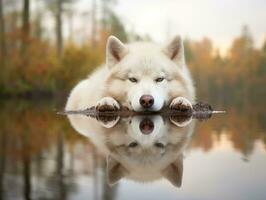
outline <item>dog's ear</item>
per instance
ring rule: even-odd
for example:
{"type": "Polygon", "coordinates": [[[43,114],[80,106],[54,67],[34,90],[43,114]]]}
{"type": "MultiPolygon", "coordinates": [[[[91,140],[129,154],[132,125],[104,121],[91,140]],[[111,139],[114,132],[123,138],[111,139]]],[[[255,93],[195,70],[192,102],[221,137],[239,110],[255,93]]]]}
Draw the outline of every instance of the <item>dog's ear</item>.
{"type": "Polygon", "coordinates": [[[162,171],[163,176],[176,187],[180,187],[182,183],[183,169],[183,155],[180,155],[174,162],[167,166],[167,168],[162,171]]]}
{"type": "Polygon", "coordinates": [[[165,52],[167,56],[179,66],[181,67],[185,66],[185,62],[184,49],[183,42],[180,36],[176,36],[164,49],[163,51],[165,52]]]}
{"type": "Polygon", "coordinates": [[[108,156],[107,159],[107,176],[109,185],[113,185],[115,184],[121,179],[125,176],[127,171],[126,170],[120,163],[110,156],[108,156]]]}
{"type": "Polygon", "coordinates": [[[106,52],[106,62],[107,66],[111,68],[112,67],[116,64],[127,54],[128,50],[128,49],[119,39],[114,36],[109,36],[108,41],[107,39],[106,52]]]}

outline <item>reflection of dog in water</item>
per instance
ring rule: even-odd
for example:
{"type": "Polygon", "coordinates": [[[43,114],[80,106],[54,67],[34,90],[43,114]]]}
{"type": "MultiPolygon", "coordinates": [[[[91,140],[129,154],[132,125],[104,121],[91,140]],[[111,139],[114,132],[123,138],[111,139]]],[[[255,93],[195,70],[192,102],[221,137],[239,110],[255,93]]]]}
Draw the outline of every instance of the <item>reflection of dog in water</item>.
{"type": "Polygon", "coordinates": [[[182,182],[183,166],[183,152],[185,148],[190,140],[193,130],[194,124],[193,122],[185,126],[183,125],[188,123],[183,119],[183,121],[175,121],[176,119],[163,118],[159,115],[147,116],[136,116],[129,118],[121,118],[119,122],[115,119],[109,122],[105,121],[103,127],[93,119],[80,115],[70,115],[68,116],[73,127],[80,133],[90,138],[97,148],[97,149],[105,154],[107,158],[107,167],[108,181],[110,184],[114,184],[123,178],[134,180],[140,182],[151,182],[163,177],[169,181],[175,186],[180,187],[182,182]]]}

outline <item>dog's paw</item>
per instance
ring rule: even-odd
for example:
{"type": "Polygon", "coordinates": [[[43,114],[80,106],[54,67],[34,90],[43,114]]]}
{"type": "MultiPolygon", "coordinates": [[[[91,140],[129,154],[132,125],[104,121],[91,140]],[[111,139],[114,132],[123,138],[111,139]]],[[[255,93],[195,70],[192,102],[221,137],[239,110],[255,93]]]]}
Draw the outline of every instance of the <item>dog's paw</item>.
{"type": "Polygon", "coordinates": [[[96,110],[100,112],[111,111],[116,111],[120,109],[120,106],[116,100],[111,97],[105,97],[103,98],[97,102],[96,106],[96,110]]]}
{"type": "Polygon", "coordinates": [[[177,110],[183,112],[192,112],[193,107],[192,106],[192,105],[189,100],[183,97],[175,97],[177,98],[173,99],[169,107],[171,108],[169,109],[177,110]]]}
{"type": "Polygon", "coordinates": [[[176,115],[178,116],[170,116],[170,118],[169,118],[172,123],[178,127],[184,127],[188,125],[192,120],[192,116],[180,116],[176,115]]]}
{"type": "Polygon", "coordinates": [[[118,115],[110,116],[100,116],[102,115],[99,116],[96,118],[100,123],[103,127],[107,128],[111,128],[115,126],[118,122],[120,118],[118,115]]]}

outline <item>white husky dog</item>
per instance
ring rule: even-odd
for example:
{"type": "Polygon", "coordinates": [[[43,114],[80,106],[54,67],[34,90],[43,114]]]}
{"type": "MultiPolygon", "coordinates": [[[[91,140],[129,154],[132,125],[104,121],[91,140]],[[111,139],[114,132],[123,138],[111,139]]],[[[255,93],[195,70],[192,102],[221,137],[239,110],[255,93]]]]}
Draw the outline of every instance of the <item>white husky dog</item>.
{"type": "Polygon", "coordinates": [[[121,105],[129,108],[135,111],[144,111],[142,110],[158,111],[165,106],[169,106],[175,108],[191,108],[191,104],[193,103],[195,94],[192,80],[188,69],[185,62],[183,42],[179,36],[175,37],[169,44],[164,47],[148,42],[137,42],[128,44],[124,44],[114,36],[109,36],[106,47],[106,64],[97,70],[88,78],[78,83],[71,93],[66,106],[66,110],[71,110],[84,109],[95,105],[100,111],[102,107],[112,109],[119,109],[121,105]]]}

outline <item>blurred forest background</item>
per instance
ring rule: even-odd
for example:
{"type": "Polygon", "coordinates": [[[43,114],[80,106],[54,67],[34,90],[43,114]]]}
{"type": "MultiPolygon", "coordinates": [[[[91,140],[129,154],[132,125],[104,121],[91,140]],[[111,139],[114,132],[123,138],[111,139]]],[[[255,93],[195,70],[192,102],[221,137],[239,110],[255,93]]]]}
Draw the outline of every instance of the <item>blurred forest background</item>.
{"type": "MultiPolygon", "coordinates": [[[[106,184],[101,175],[97,174],[97,168],[101,168],[104,174],[104,159],[87,139],[77,134],[64,117],[56,115],[54,111],[64,106],[59,97],[64,97],[77,82],[84,78],[105,60],[105,45],[107,37],[112,33],[124,42],[139,40],[153,40],[149,35],[140,35],[134,31],[134,26],[131,30],[115,11],[116,0],[89,0],[87,12],[76,10],[74,5],[80,0],[0,0],[0,159],[0,199],[20,199],[20,195],[27,199],[68,199],[71,193],[80,192],[79,177],[86,175],[92,176],[96,190],[97,183],[102,183],[107,199],[108,195],[115,195],[106,184]],[[79,30],[74,28],[74,17],[80,18],[81,25],[79,30]],[[27,97],[38,97],[31,101],[27,97]]],[[[252,154],[256,154],[259,149],[266,150],[266,88],[266,32],[264,43],[259,47],[255,46],[254,37],[247,25],[239,28],[239,35],[232,40],[230,48],[223,54],[215,47],[214,42],[208,36],[196,41],[189,38],[184,38],[187,63],[192,72],[197,91],[198,100],[208,102],[216,109],[226,110],[227,114],[215,116],[206,123],[199,123],[196,129],[195,138],[192,142],[190,149],[200,149],[207,153],[221,146],[230,151],[239,152],[239,156],[245,161],[249,161],[252,154]]],[[[260,182],[252,182],[254,174],[262,172],[251,169],[255,172],[249,173],[252,177],[248,181],[257,187],[260,182]]],[[[232,163],[230,167],[230,171],[239,166],[232,163]]],[[[222,159],[221,164],[226,160],[222,159]]]]}
{"type": "MultiPolygon", "coordinates": [[[[79,1],[73,0],[0,0],[0,39],[1,49],[0,60],[1,64],[0,83],[0,96],[12,96],[53,95],[67,93],[74,85],[79,80],[86,77],[95,67],[104,62],[105,44],[107,38],[111,33],[125,42],[139,40],[151,40],[149,36],[141,36],[131,30],[127,31],[120,17],[114,12],[115,0],[94,0],[86,13],[77,13],[72,6],[79,1]],[[73,15],[80,15],[86,23],[81,31],[73,31],[73,15]],[[54,20],[52,30],[46,27],[46,20],[54,20]],[[69,33],[65,38],[63,33],[66,28],[69,33]],[[48,19],[47,14],[53,17],[48,19]],[[34,2],[34,8],[31,7],[34,2]]],[[[206,37],[199,41],[195,41],[185,38],[186,59],[195,80],[199,100],[213,99],[222,104],[233,101],[239,104],[248,104],[252,102],[264,102],[266,98],[266,91],[264,87],[266,83],[266,40],[260,48],[254,48],[253,39],[248,26],[239,27],[239,36],[232,41],[231,47],[225,55],[221,56],[219,50],[214,48],[212,41],[206,37]]]]}

